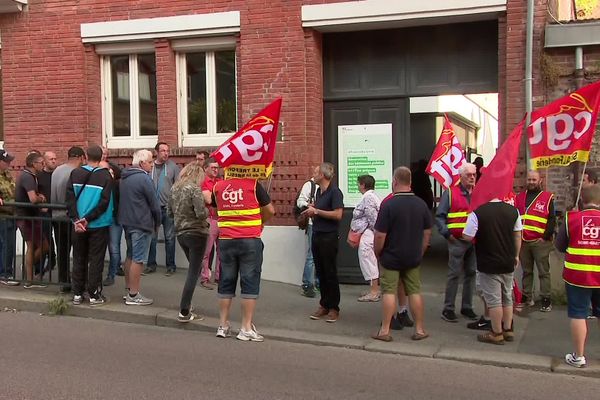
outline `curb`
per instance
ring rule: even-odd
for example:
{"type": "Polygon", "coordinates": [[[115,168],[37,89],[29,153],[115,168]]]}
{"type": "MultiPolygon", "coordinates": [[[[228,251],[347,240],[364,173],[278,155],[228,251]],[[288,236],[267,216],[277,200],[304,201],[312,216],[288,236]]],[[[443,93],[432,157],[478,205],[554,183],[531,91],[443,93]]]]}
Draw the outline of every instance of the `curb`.
{"type": "MultiPolygon", "coordinates": [[[[284,342],[354,349],[378,353],[454,361],[480,365],[487,365],[545,372],[600,378],[600,365],[578,369],[566,365],[563,360],[551,357],[520,353],[507,353],[495,351],[478,351],[462,348],[452,348],[420,342],[399,342],[385,343],[371,340],[367,338],[357,338],[265,327],[260,330],[268,339],[284,342]]],[[[218,323],[218,319],[209,317],[189,323],[179,323],[173,310],[161,307],[148,306],[140,307],[129,307],[124,311],[122,304],[113,302],[99,307],[92,307],[88,305],[70,306],[63,315],[68,316],[88,318],[117,322],[138,324],[205,332],[213,334],[218,323]]],[[[20,296],[11,296],[3,292],[0,296],[0,312],[4,307],[21,311],[34,312],[48,316],[48,302],[57,297],[33,292],[26,297],[20,296]]]]}

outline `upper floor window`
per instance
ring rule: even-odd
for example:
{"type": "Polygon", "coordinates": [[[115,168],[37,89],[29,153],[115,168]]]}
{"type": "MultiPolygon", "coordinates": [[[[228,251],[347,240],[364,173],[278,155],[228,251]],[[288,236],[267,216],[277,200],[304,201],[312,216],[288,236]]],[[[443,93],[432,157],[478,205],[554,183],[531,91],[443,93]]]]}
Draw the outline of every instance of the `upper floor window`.
{"type": "Polygon", "coordinates": [[[149,53],[142,54],[110,55],[103,55],[101,60],[102,70],[103,114],[103,123],[106,145],[114,148],[123,147],[152,147],[158,139],[157,84],[155,53],[149,53]]]}
{"type": "Polygon", "coordinates": [[[236,61],[235,50],[228,48],[222,48],[223,44],[209,46],[203,41],[205,49],[201,46],[194,48],[182,46],[182,51],[177,52],[179,129],[183,146],[210,146],[219,145],[237,130],[237,108],[236,61]]]}

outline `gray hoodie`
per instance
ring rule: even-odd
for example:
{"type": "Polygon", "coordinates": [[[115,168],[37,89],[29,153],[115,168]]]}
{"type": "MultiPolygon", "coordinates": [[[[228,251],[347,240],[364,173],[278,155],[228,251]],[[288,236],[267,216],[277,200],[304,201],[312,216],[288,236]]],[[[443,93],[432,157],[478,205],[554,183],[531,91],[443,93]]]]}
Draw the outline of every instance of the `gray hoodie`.
{"type": "Polygon", "coordinates": [[[144,170],[134,167],[123,169],[121,176],[120,187],[120,201],[118,215],[118,222],[125,227],[138,229],[152,233],[160,226],[161,220],[161,210],[151,178],[144,170]]]}
{"type": "Polygon", "coordinates": [[[178,178],[180,170],[178,166],[172,160],[167,160],[167,162],[163,164],[158,164],[154,163],[152,171],[150,173],[153,183],[155,192],[159,198],[161,207],[165,207],[168,205],[171,194],[171,190],[172,186],[178,178]]]}

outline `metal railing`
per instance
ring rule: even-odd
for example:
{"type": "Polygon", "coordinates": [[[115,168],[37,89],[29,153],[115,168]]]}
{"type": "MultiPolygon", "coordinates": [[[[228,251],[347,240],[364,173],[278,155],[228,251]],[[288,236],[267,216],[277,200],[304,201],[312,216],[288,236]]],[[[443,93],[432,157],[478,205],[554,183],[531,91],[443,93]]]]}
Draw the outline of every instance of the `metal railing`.
{"type": "Polygon", "coordinates": [[[6,202],[0,208],[0,279],[9,283],[21,282],[27,285],[40,286],[53,285],[70,286],[71,256],[71,222],[65,213],[66,205],[41,203],[35,204],[19,202],[6,202]]]}

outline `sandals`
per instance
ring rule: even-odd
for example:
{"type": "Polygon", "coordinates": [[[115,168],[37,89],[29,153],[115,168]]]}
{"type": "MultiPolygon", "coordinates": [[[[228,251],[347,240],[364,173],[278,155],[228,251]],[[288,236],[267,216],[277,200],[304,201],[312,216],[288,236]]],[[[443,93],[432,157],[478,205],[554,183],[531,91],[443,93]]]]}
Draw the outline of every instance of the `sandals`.
{"type": "Polygon", "coordinates": [[[376,340],[380,340],[386,342],[390,342],[393,340],[392,336],[388,334],[386,335],[379,334],[379,332],[376,334],[371,335],[371,338],[376,340]]]}
{"type": "Polygon", "coordinates": [[[379,302],[381,298],[381,297],[380,293],[374,294],[373,294],[369,292],[361,296],[356,300],[359,302],[379,302]]]}
{"type": "Polygon", "coordinates": [[[417,341],[425,339],[429,337],[429,334],[425,332],[421,333],[415,332],[411,337],[412,340],[417,341]]]}

